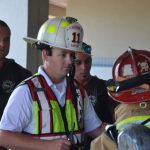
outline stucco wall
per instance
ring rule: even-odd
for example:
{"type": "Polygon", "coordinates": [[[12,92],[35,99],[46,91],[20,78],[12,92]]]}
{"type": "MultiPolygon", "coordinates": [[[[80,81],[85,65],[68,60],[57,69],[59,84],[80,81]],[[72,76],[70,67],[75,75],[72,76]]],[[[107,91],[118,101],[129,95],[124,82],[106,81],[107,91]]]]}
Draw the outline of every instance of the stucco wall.
{"type": "Polygon", "coordinates": [[[27,20],[28,12],[27,14],[28,6],[28,1],[26,0],[17,0],[13,1],[7,0],[1,0],[0,3],[0,19],[5,21],[11,29],[11,40],[10,51],[8,57],[10,58],[14,58],[16,61],[17,62],[25,67],[26,67],[27,51],[27,46],[25,42],[23,41],[22,37],[26,35],[27,35],[27,20]],[[15,7],[18,6],[20,7],[15,7]]]}
{"type": "Polygon", "coordinates": [[[12,34],[11,39],[10,52],[8,56],[10,58],[12,58],[16,60],[16,62],[25,67],[26,67],[32,71],[33,73],[37,71],[37,67],[42,63],[41,60],[40,52],[33,48],[29,45],[23,40],[23,37],[29,36],[35,38],[36,38],[39,28],[43,22],[47,20],[48,16],[49,0],[0,0],[0,19],[3,20],[10,26],[12,34]]]}
{"type": "Polygon", "coordinates": [[[150,50],[150,10],[149,8],[150,4],[150,0],[91,0],[72,0],[68,2],[67,12],[66,10],[67,15],[77,17],[83,26],[85,31],[84,38],[85,41],[92,45],[93,49],[93,55],[99,57],[113,58],[117,57],[126,50],[128,49],[128,46],[139,49],[146,49],[150,50]]]}

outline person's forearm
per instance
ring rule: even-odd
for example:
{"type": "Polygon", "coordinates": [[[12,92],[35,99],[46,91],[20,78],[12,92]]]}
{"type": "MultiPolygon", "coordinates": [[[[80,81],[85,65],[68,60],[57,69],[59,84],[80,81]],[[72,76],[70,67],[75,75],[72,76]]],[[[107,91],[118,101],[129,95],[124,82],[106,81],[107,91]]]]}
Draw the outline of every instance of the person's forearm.
{"type": "Polygon", "coordinates": [[[88,133],[87,134],[93,139],[97,137],[103,132],[105,131],[105,126],[108,124],[103,122],[100,126],[93,131],[92,131],[88,133]]]}
{"type": "Polygon", "coordinates": [[[42,140],[38,138],[34,138],[29,135],[24,135],[26,134],[12,132],[8,131],[4,131],[0,130],[0,146],[6,147],[15,150],[47,150],[69,150],[71,146],[71,142],[66,139],[62,138],[53,140],[42,140]]]}
{"type": "Polygon", "coordinates": [[[35,139],[29,135],[22,134],[20,133],[16,133],[8,131],[0,131],[0,145],[1,145],[8,148],[13,149],[17,149],[15,150],[20,149],[25,150],[29,149],[27,150],[32,150],[37,149],[35,150],[40,150],[40,147],[43,147],[43,143],[44,141],[39,139],[35,139]]]}

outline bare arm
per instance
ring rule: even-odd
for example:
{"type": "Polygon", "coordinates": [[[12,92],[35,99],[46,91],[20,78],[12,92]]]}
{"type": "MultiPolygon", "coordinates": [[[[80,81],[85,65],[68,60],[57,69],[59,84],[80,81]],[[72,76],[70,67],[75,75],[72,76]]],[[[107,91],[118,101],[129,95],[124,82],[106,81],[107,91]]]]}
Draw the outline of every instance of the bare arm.
{"type": "Polygon", "coordinates": [[[92,131],[87,133],[90,137],[94,139],[95,138],[99,136],[100,134],[104,132],[105,128],[105,125],[106,127],[107,123],[102,123],[99,127],[92,131]]]}
{"type": "Polygon", "coordinates": [[[0,146],[2,146],[13,149],[14,150],[45,150],[69,150],[71,146],[71,142],[66,139],[62,139],[52,140],[51,141],[47,140],[42,140],[35,138],[34,138],[29,135],[27,135],[19,133],[12,132],[8,131],[0,130],[0,146]]]}

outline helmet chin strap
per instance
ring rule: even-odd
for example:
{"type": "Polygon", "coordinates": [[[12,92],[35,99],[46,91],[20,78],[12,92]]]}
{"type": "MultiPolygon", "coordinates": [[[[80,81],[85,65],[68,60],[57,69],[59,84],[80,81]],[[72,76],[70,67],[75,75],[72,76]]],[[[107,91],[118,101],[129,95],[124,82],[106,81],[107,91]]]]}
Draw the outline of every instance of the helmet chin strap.
{"type": "Polygon", "coordinates": [[[74,80],[75,71],[75,67],[74,63],[73,63],[71,68],[69,72],[69,78],[72,80],[74,80]]]}
{"type": "MultiPolygon", "coordinates": [[[[75,100],[74,105],[76,109],[77,106],[77,96],[78,96],[76,92],[76,88],[74,82],[75,69],[75,65],[76,64],[72,63],[72,66],[69,72],[69,77],[71,85],[72,92],[74,100],[75,100]]],[[[74,53],[73,58],[75,61],[75,55],[74,53]]]]}
{"type": "MultiPolygon", "coordinates": [[[[72,66],[69,72],[69,78],[72,80],[74,80],[75,72],[75,62],[73,61],[72,64],[72,66]]],[[[75,56],[75,52],[73,55],[73,59],[74,61],[76,59],[75,56]]]]}

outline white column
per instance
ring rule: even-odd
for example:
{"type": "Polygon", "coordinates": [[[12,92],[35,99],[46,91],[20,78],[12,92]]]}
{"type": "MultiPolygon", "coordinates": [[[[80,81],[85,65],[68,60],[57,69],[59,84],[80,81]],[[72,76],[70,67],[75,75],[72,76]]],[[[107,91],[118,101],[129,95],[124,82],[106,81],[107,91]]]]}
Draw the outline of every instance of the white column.
{"type": "Polygon", "coordinates": [[[40,58],[39,53],[37,50],[33,49],[24,42],[23,37],[27,36],[36,37],[38,30],[41,24],[48,18],[48,14],[49,0],[0,0],[0,20],[4,21],[8,24],[11,29],[12,34],[11,36],[11,40],[10,51],[8,57],[9,58],[14,58],[16,62],[29,69],[34,73],[37,69],[37,67],[41,62],[40,58]]]}

